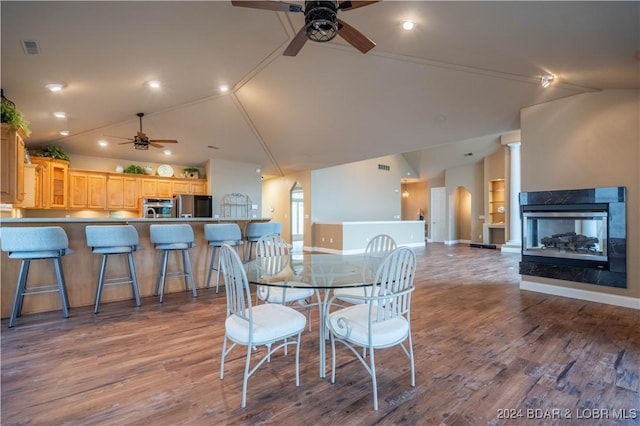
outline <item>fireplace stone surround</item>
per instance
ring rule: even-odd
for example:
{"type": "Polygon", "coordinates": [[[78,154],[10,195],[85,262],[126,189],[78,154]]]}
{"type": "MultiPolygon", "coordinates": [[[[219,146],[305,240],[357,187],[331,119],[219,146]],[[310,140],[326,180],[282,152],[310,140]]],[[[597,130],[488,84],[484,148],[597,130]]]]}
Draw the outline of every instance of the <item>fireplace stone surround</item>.
{"type": "Polygon", "coordinates": [[[521,192],[519,196],[522,228],[522,259],[519,266],[520,274],[613,287],[627,288],[626,255],[626,187],[602,187],[584,189],[551,191],[521,192]],[[569,232],[537,236],[535,230],[526,228],[538,223],[538,217],[551,222],[556,218],[569,232]],[[589,235],[576,234],[570,227],[598,221],[605,221],[597,226],[598,231],[584,232],[589,235]],[[576,238],[589,241],[588,248],[578,245],[578,252],[567,249],[568,245],[576,246],[575,242],[566,242],[576,238]],[[568,219],[574,220],[577,225],[567,225],[568,219]],[[533,216],[536,220],[525,220],[525,213],[529,219],[533,216]],[[557,247],[556,241],[562,242],[562,247],[557,247]],[[532,235],[536,236],[536,242],[532,243],[532,235]],[[547,251],[553,246],[553,251],[547,251]]]}

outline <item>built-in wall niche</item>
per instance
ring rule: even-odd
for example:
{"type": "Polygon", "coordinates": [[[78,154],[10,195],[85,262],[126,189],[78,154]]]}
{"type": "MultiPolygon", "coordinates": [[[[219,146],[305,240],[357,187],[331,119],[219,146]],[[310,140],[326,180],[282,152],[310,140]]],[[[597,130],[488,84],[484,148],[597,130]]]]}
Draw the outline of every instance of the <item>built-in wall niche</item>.
{"type": "Polygon", "coordinates": [[[505,183],[504,179],[495,179],[489,181],[488,202],[489,200],[489,223],[497,224],[505,222],[505,183]]]}

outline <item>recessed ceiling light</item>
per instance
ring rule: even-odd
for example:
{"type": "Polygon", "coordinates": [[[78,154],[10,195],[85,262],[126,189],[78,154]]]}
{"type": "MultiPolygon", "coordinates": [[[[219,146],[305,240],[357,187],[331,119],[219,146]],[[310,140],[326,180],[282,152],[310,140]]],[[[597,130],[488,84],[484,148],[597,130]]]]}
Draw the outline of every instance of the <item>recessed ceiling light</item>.
{"type": "Polygon", "coordinates": [[[53,115],[57,118],[66,118],[66,112],[58,111],[59,112],[54,112],[53,115]]]}
{"type": "Polygon", "coordinates": [[[402,23],[402,25],[403,29],[408,31],[413,29],[415,25],[415,24],[413,21],[409,20],[404,20],[402,23]]]}
{"type": "Polygon", "coordinates": [[[148,87],[156,89],[161,87],[161,85],[160,81],[156,80],[150,80],[152,81],[148,81],[147,84],[148,87]]]}
{"type": "Polygon", "coordinates": [[[99,142],[98,140],[98,145],[102,147],[104,147],[108,146],[108,142],[104,140],[100,140],[99,142]]]}
{"type": "Polygon", "coordinates": [[[59,134],[62,136],[67,136],[69,135],[69,131],[67,130],[63,130],[59,131],[59,134]]]}
{"type": "Polygon", "coordinates": [[[45,85],[45,87],[49,90],[53,92],[56,92],[61,91],[64,87],[65,86],[61,83],[50,83],[45,85]]]}
{"type": "Polygon", "coordinates": [[[219,85],[219,90],[224,93],[228,92],[229,90],[229,86],[225,85],[221,85],[220,87],[219,85]]]}
{"type": "Polygon", "coordinates": [[[168,150],[164,150],[164,154],[167,155],[171,155],[172,153],[172,151],[167,149],[168,150]]]}

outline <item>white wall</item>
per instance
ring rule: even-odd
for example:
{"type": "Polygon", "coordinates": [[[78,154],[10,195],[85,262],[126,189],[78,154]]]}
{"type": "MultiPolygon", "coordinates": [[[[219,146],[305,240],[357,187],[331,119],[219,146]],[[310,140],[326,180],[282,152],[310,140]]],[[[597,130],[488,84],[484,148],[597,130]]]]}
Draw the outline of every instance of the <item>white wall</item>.
{"type": "Polygon", "coordinates": [[[260,166],[247,163],[242,163],[212,159],[207,166],[207,175],[209,183],[210,191],[213,197],[213,214],[220,214],[220,203],[225,194],[240,193],[250,196],[251,201],[258,207],[250,214],[260,217],[262,213],[262,182],[261,175],[258,171],[260,166]]]}
{"type": "Polygon", "coordinates": [[[608,90],[600,92],[578,95],[523,109],[521,115],[521,132],[522,136],[521,155],[522,164],[521,187],[523,192],[534,191],[577,189],[596,187],[623,186],[627,187],[627,288],[623,289],[535,277],[522,277],[529,281],[550,284],[561,287],[640,298],[640,198],[640,90],[608,90]]]}
{"type": "Polygon", "coordinates": [[[312,222],[374,221],[401,220],[401,178],[406,177],[416,177],[416,173],[402,155],[393,155],[312,171],[311,180],[311,195],[313,207],[312,216],[312,222]],[[390,171],[378,170],[378,164],[390,165],[390,171]]]}

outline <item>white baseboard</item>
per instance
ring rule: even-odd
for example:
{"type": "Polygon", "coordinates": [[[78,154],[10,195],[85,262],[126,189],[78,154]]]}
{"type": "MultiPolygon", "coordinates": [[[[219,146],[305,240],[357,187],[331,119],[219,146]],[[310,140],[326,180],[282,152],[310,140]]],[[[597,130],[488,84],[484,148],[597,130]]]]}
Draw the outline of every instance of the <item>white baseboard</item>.
{"type": "Polygon", "coordinates": [[[521,246],[514,246],[503,245],[501,246],[501,250],[502,252],[515,253],[519,253],[519,255],[522,251],[522,250],[521,246]]]}
{"type": "MultiPolygon", "coordinates": [[[[310,250],[323,253],[342,255],[362,254],[366,251],[364,248],[360,249],[342,250],[333,249],[321,247],[314,247],[310,250]]],[[[420,241],[420,242],[411,243],[405,244],[399,244],[399,246],[406,247],[425,247],[425,242],[420,241]]]]}
{"type": "Polygon", "coordinates": [[[445,240],[444,243],[446,245],[467,244],[471,244],[471,240],[463,240],[457,239],[455,240],[445,240]]]}
{"type": "Polygon", "coordinates": [[[607,304],[640,310],[640,299],[631,297],[598,292],[587,290],[563,287],[522,280],[520,282],[520,289],[525,290],[571,298],[588,301],[607,304]]]}

